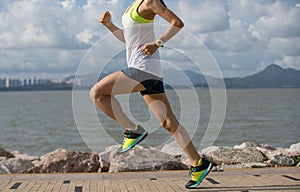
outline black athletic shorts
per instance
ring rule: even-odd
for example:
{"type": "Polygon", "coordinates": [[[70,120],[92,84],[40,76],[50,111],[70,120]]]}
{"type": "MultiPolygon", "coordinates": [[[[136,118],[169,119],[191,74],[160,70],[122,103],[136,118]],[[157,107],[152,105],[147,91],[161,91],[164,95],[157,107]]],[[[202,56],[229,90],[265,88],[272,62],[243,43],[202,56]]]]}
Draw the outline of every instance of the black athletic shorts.
{"type": "Polygon", "coordinates": [[[154,75],[138,69],[129,67],[131,68],[122,69],[123,74],[124,74],[130,78],[135,80],[142,84],[146,89],[146,90],[139,92],[143,95],[150,94],[164,93],[165,92],[163,82],[163,78],[158,77],[154,75]]]}

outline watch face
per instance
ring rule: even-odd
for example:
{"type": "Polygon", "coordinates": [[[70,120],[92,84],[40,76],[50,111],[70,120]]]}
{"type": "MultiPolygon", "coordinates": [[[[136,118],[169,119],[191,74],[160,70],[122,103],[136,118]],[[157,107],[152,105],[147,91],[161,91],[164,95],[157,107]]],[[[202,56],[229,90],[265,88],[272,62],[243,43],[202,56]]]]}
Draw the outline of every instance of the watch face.
{"type": "Polygon", "coordinates": [[[163,47],[164,44],[162,40],[157,40],[156,42],[157,46],[162,47],[163,47]]]}

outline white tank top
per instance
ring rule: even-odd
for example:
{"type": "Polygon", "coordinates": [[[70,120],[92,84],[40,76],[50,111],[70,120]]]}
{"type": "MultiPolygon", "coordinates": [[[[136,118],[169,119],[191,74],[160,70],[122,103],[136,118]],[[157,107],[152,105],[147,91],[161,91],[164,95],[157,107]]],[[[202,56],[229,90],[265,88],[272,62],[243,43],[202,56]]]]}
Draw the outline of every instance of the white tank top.
{"type": "Polygon", "coordinates": [[[144,44],[154,42],[156,38],[155,37],[154,33],[153,20],[149,20],[145,19],[138,15],[137,9],[144,0],[138,0],[130,7],[129,7],[123,15],[122,20],[124,34],[126,46],[126,55],[127,63],[128,67],[133,67],[152,74],[161,78],[163,77],[163,73],[160,60],[160,55],[158,49],[154,54],[150,56],[143,53],[140,49],[144,44]]]}

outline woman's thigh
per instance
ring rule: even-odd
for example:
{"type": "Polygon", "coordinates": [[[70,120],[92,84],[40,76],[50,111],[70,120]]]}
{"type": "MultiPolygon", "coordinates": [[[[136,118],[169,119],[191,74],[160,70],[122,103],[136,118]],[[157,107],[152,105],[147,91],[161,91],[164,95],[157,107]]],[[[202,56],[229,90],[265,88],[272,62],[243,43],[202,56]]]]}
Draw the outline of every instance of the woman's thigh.
{"type": "Polygon", "coordinates": [[[122,71],[117,71],[105,77],[95,84],[92,89],[97,95],[104,95],[102,96],[109,95],[114,95],[138,92],[145,90],[145,88],[142,84],[137,81],[130,78],[122,73],[122,71]]]}

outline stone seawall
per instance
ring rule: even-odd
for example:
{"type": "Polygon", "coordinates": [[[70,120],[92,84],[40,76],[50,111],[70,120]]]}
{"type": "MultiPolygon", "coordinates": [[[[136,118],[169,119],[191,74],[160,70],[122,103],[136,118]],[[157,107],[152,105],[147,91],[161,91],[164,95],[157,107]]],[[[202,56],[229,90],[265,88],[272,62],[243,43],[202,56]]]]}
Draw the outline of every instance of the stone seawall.
{"type": "MultiPolygon", "coordinates": [[[[188,169],[190,165],[189,160],[175,142],[163,146],[161,150],[150,147],[137,146],[129,152],[119,155],[116,154],[119,145],[107,147],[105,151],[98,154],[94,152],[83,152],[64,149],[59,149],[41,156],[31,156],[17,151],[9,152],[0,147],[0,174],[21,173],[64,173],[87,172],[118,172],[164,170],[179,170],[188,169]]],[[[206,148],[199,152],[204,157],[215,163],[215,170],[220,170],[224,168],[255,168],[287,166],[300,166],[300,143],[294,144],[287,148],[274,147],[270,145],[251,142],[247,142],[233,147],[227,147],[213,146],[206,148]]]]}

